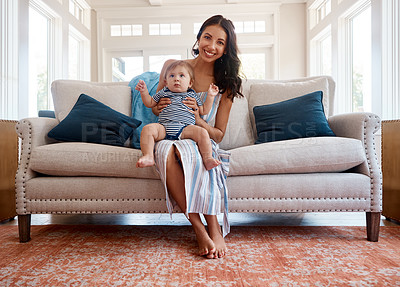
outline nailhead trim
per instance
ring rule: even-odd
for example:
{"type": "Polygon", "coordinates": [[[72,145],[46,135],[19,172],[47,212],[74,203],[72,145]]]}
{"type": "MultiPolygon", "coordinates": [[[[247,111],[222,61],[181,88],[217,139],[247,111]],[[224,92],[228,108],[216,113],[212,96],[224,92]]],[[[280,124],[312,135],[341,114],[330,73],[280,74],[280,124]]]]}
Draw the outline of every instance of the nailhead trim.
{"type": "Polygon", "coordinates": [[[246,209],[236,209],[234,210],[230,210],[231,213],[237,212],[238,213],[262,213],[266,212],[271,213],[275,213],[296,212],[300,213],[313,212],[365,212],[365,210],[363,209],[312,209],[295,209],[289,210],[287,209],[283,210],[275,209],[277,210],[264,209],[266,210],[246,209]]]}
{"type": "MultiPolygon", "coordinates": [[[[370,177],[371,195],[370,194],[371,202],[371,208],[374,204],[374,189],[373,168],[372,170],[369,148],[370,148],[368,144],[367,143],[367,122],[372,119],[372,115],[367,115],[369,116],[364,119],[363,132],[363,140],[365,152],[367,160],[368,168],[370,173],[370,177]]],[[[374,140],[374,135],[373,133],[379,130],[381,122],[379,117],[375,115],[374,114],[374,119],[377,120],[377,126],[374,127],[374,131],[372,133],[373,137],[372,148],[372,156],[374,156],[374,160],[377,164],[378,160],[374,140]]],[[[382,196],[382,188],[381,184],[379,188],[378,186],[378,191],[380,194],[380,199],[382,196]]],[[[382,183],[382,172],[381,170],[379,174],[380,180],[382,183]]],[[[380,210],[382,210],[382,199],[380,202],[380,210]]]]}
{"type": "Polygon", "coordinates": [[[329,200],[352,200],[367,201],[371,199],[369,198],[361,198],[349,197],[345,197],[321,198],[312,198],[306,197],[278,198],[258,198],[252,197],[250,198],[229,198],[230,201],[244,201],[248,200],[267,201],[276,201],[283,200],[281,201],[288,200],[324,200],[322,201],[329,200]]]}
{"type": "MultiPolygon", "coordinates": [[[[21,186],[23,197],[22,203],[23,205],[23,214],[25,214],[27,209],[26,202],[27,202],[25,189],[26,187],[26,179],[28,168],[28,166],[31,154],[32,136],[32,126],[30,122],[26,120],[22,120],[18,125],[17,123],[16,129],[18,136],[22,139],[21,144],[21,151],[20,153],[21,157],[19,161],[18,168],[16,175],[16,178],[18,174],[22,172],[22,188],[21,186]],[[27,138],[23,138],[23,133],[20,129],[20,125],[27,125],[28,127],[28,136],[27,138]],[[22,156],[26,156],[26,159],[22,158],[22,156]],[[25,162],[24,166],[22,163],[25,161],[25,162]],[[25,150],[27,150],[27,153],[25,153],[25,150]]],[[[19,202],[20,202],[17,197],[16,199],[18,203],[19,202]]]]}
{"type": "Polygon", "coordinates": [[[127,210],[121,211],[114,211],[116,210],[110,211],[111,210],[95,211],[88,210],[84,211],[80,210],[78,211],[68,211],[62,212],[56,211],[41,211],[39,212],[35,211],[31,211],[30,214],[56,214],[60,215],[73,214],[134,214],[136,213],[147,214],[158,213],[156,214],[163,213],[168,213],[168,211],[164,210],[141,211],[134,210],[126,211],[127,210]]]}
{"type": "MultiPolygon", "coordinates": [[[[91,202],[89,201],[100,202],[142,202],[140,201],[147,202],[166,201],[166,198],[158,198],[152,199],[154,198],[130,199],[76,199],[78,198],[72,199],[38,199],[27,199],[27,201],[32,202],[58,202],[56,201],[64,202],[68,202],[72,201],[79,202],[91,202]]],[[[294,200],[320,200],[324,201],[329,200],[350,200],[367,201],[371,199],[369,198],[343,197],[322,198],[302,197],[291,197],[286,198],[282,197],[278,198],[272,198],[250,197],[244,197],[240,198],[229,198],[230,201],[247,201],[251,200],[264,201],[278,201],[280,200],[285,201],[294,200]]]]}
{"type": "Polygon", "coordinates": [[[139,202],[143,201],[143,202],[147,201],[151,202],[160,201],[166,201],[166,199],[164,198],[157,198],[155,199],[152,198],[148,199],[29,199],[26,201],[33,202],[58,202],[56,201],[65,202],[91,202],[89,201],[98,202],[109,202],[107,201],[114,202],[133,202],[137,201],[139,202]]]}

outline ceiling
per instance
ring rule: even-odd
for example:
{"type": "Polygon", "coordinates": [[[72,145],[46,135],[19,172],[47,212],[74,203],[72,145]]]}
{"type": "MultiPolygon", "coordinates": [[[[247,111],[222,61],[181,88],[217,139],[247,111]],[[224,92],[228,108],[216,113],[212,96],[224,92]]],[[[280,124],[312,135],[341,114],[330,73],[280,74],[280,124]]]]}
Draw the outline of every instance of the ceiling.
{"type": "Polygon", "coordinates": [[[179,6],[202,5],[212,5],[229,4],[234,5],[239,3],[244,4],[270,3],[304,3],[308,0],[85,0],[93,9],[100,8],[113,8],[136,7],[163,6],[179,6]]]}

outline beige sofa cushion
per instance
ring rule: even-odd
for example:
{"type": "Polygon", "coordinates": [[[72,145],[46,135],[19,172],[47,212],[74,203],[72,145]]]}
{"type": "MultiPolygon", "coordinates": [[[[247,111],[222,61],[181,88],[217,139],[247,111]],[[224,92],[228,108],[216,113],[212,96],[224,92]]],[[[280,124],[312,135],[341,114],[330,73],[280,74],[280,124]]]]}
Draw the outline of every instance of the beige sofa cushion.
{"type": "MultiPolygon", "coordinates": [[[[339,172],[347,170],[365,161],[365,153],[361,142],[355,139],[336,137],[318,137],[275,142],[242,147],[231,150],[230,167],[229,176],[267,174],[303,173],[322,172],[339,172]]],[[[160,179],[155,167],[145,168],[136,168],[136,161],[141,155],[140,150],[96,144],[82,143],[58,143],[36,147],[32,152],[30,166],[33,170],[42,174],[58,176],[95,176],[141,178],[160,179]]]]}
{"type": "Polygon", "coordinates": [[[83,93],[128,116],[131,116],[131,89],[126,82],[120,83],[100,83],[70,80],[57,80],[52,83],[51,89],[55,110],[56,118],[60,121],[64,119],[72,109],[76,102],[79,96],[83,93]]]}
{"type": "Polygon", "coordinates": [[[347,170],[360,164],[366,160],[365,153],[362,143],[356,139],[337,137],[314,137],[312,138],[307,138],[273,142],[243,147],[231,150],[229,176],[265,174],[307,173],[320,172],[339,172],[347,170]]]}
{"type": "Polygon", "coordinates": [[[72,142],[74,143],[59,143],[46,145],[37,147],[32,151],[30,163],[31,170],[48,175],[61,176],[93,176],[116,177],[147,178],[154,179],[160,179],[155,167],[143,168],[136,168],[136,163],[141,154],[140,150],[128,148],[97,144],[72,142]]]}
{"type": "MultiPolygon", "coordinates": [[[[219,145],[223,150],[228,150],[239,147],[246,146],[254,144],[255,140],[250,120],[247,97],[243,97],[234,99],[230,113],[230,115],[226,130],[225,135],[223,139],[219,145]]],[[[214,125],[213,123],[210,125],[214,125]]]]}

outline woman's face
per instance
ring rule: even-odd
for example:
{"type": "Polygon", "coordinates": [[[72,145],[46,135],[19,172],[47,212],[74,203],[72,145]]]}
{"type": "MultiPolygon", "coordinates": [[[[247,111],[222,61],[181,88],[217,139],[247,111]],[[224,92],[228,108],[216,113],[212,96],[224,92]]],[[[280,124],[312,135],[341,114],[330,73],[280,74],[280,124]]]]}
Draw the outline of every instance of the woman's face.
{"type": "Polygon", "coordinates": [[[227,40],[227,34],[221,26],[217,25],[212,25],[205,28],[200,38],[198,43],[199,55],[204,61],[210,62],[214,62],[222,56],[226,50],[227,40]]]}

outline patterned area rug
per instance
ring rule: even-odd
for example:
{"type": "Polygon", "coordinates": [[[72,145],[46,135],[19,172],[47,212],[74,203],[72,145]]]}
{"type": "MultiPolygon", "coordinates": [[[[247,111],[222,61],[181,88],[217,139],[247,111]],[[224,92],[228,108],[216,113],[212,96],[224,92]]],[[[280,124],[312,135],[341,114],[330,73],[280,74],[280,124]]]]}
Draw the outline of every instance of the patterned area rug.
{"type": "Polygon", "coordinates": [[[0,226],[0,286],[253,286],[400,286],[400,226],[381,227],[379,243],[367,242],[365,227],[243,227],[233,226],[231,232],[226,239],[229,251],[225,258],[209,260],[196,255],[197,245],[190,226],[130,226],[110,225],[106,226],[92,225],[46,225],[32,227],[32,240],[28,243],[22,244],[18,242],[17,226],[0,226]]]}

